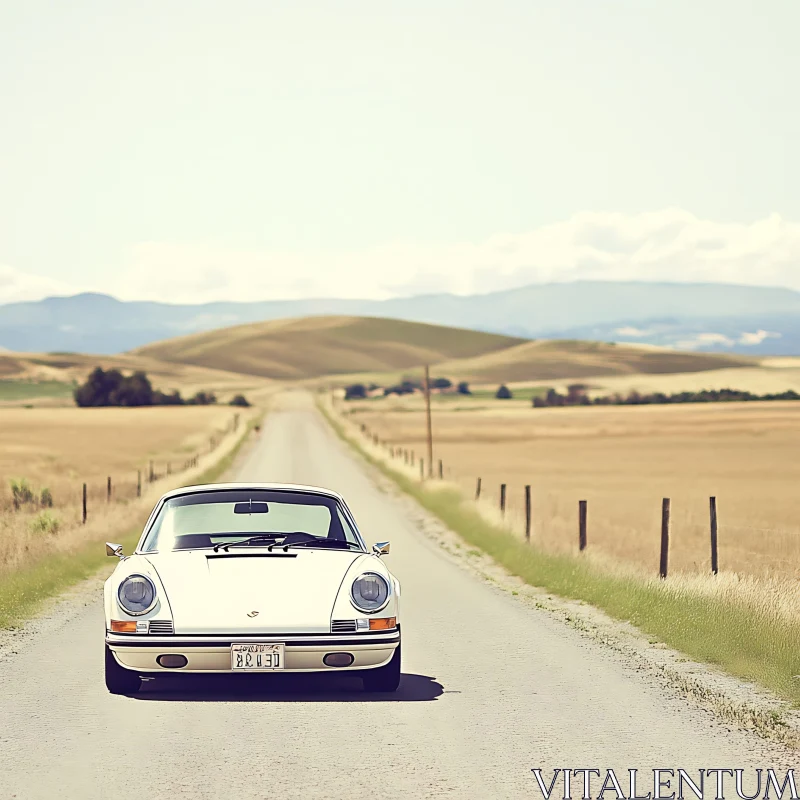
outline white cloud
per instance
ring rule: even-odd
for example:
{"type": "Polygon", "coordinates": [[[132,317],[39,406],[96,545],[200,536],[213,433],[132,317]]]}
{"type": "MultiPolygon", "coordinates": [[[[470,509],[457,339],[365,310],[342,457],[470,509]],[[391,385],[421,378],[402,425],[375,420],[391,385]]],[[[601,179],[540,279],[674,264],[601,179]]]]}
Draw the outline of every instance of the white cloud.
{"type": "Polygon", "coordinates": [[[49,296],[74,294],[79,290],[76,286],[57,280],[27,273],[6,265],[0,265],[0,303],[9,303],[29,301],[34,301],[49,296]]]}
{"type": "Polygon", "coordinates": [[[511,288],[529,283],[566,281],[578,279],[725,282],[764,285],[784,285],[800,289],[800,223],[787,222],[776,215],[748,224],[703,221],[682,210],[668,209],[635,215],[585,212],[564,221],[519,234],[499,234],[481,242],[464,242],[442,245],[395,243],[352,253],[238,251],[195,245],[148,243],[137,246],[118,286],[119,296],[199,302],[217,299],[289,298],[334,296],[379,298],[428,292],[472,293],[511,288]]]}
{"type": "MultiPolygon", "coordinates": [[[[578,279],[713,282],[788,286],[800,290],[800,223],[786,221],[776,214],[748,224],[709,222],[680,209],[669,209],[632,215],[606,212],[583,212],[563,221],[518,234],[502,233],[479,242],[443,244],[388,243],[371,249],[351,252],[300,251],[294,252],[240,250],[201,243],[146,242],[133,247],[125,264],[111,272],[108,285],[92,287],[125,299],[146,299],[181,302],[329,297],[378,298],[432,292],[473,293],[512,288],[530,283],[570,281],[578,279]]],[[[10,290],[39,296],[56,291],[47,280],[15,273],[18,285],[10,290]]],[[[0,271],[0,302],[9,302],[7,289],[0,271]]]]}
{"type": "Polygon", "coordinates": [[[760,344],[767,339],[777,338],[781,338],[781,334],[777,332],[771,332],[763,330],[759,330],[755,332],[743,332],[739,338],[738,342],[743,345],[750,346],[754,346],[760,344]]]}
{"type": "Polygon", "coordinates": [[[624,326],[614,330],[617,335],[624,337],[646,337],[651,336],[653,332],[645,329],[639,329],[633,326],[624,326]]]}
{"type": "Polygon", "coordinates": [[[721,345],[729,348],[735,344],[734,340],[723,334],[710,332],[695,334],[692,338],[678,341],[674,346],[680,350],[693,350],[707,347],[711,345],[721,345]]]}

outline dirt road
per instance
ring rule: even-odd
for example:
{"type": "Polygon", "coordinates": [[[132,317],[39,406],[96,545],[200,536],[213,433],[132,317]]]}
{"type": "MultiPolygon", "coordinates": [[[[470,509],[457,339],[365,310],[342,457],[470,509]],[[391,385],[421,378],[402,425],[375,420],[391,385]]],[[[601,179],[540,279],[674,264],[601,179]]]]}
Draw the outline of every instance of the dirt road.
{"type": "MultiPolygon", "coordinates": [[[[642,677],[617,655],[539,611],[483,584],[448,559],[402,515],[399,504],[376,487],[363,464],[330,431],[306,398],[299,396],[286,407],[271,414],[235,478],[243,480],[300,482],[333,487],[348,499],[367,541],[391,540],[389,563],[402,582],[404,677],[396,696],[372,696],[361,693],[359,681],[341,676],[328,680],[297,678],[231,684],[229,679],[185,682],[157,692],[153,684],[136,699],[108,695],[102,674],[103,618],[100,597],[62,626],[33,637],[0,667],[0,798],[288,798],[541,798],[531,768],[614,768],[627,778],[628,767],[642,770],[651,792],[653,768],[787,768],[787,754],[737,730],[730,730],[671,692],[642,677]]],[[[572,796],[580,797],[580,783],[576,779],[572,796]]]]}

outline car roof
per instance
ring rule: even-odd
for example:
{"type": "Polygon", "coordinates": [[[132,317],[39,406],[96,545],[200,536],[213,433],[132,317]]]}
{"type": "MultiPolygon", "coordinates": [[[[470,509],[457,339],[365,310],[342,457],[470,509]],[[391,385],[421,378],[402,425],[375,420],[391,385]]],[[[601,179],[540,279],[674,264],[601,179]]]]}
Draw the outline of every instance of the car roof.
{"type": "Polygon", "coordinates": [[[173,497],[213,490],[248,490],[246,489],[285,491],[296,491],[326,496],[343,502],[341,495],[331,490],[325,488],[307,485],[297,484],[242,482],[232,482],[230,483],[220,483],[184,486],[170,491],[163,494],[161,499],[165,500],[173,497]]]}

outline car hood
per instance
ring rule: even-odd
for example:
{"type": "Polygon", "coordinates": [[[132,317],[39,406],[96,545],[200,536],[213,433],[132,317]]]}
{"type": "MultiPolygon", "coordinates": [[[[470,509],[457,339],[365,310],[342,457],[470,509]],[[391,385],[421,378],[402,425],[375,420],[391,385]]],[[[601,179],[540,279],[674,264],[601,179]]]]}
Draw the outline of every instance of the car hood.
{"type": "Polygon", "coordinates": [[[214,554],[210,550],[148,554],[147,559],[158,574],[172,612],[175,634],[201,634],[318,633],[330,631],[332,609],[347,570],[362,553],[352,552],[295,549],[288,552],[235,552],[214,554]]]}

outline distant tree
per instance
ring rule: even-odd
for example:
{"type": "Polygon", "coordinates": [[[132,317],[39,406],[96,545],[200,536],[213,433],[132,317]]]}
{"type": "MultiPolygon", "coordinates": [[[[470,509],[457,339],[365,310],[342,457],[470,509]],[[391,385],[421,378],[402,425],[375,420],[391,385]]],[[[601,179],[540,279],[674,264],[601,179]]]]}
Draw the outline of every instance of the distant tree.
{"type": "Polygon", "coordinates": [[[451,388],[453,384],[449,379],[445,378],[434,378],[430,385],[432,389],[446,389],[451,388]]]}
{"type": "Polygon", "coordinates": [[[353,384],[345,388],[345,400],[366,398],[367,391],[365,386],[362,384],[353,384]]]}
{"type": "Polygon", "coordinates": [[[182,397],[179,391],[175,390],[168,394],[167,394],[157,390],[153,392],[153,405],[167,405],[174,406],[185,405],[186,401],[182,397]]]}
{"type": "Polygon", "coordinates": [[[668,395],[662,392],[646,393],[632,391],[626,396],[616,393],[612,395],[597,396],[591,401],[587,395],[578,393],[570,388],[570,394],[566,396],[559,395],[555,390],[549,390],[545,398],[533,398],[533,407],[541,407],[552,405],[577,404],[582,405],[625,405],[740,402],[779,400],[800,400],[800,393],[792,390],[777,394],[757,395],[748,391],[738,390],[727,388],[696,391],[685,391],[668,395]]]}
{"type": "Polygon", "coordinates": [[[583,384],[572,384],[567,387],[568,392],[566,401],[568,405],[574,405],[583,404],[586,397],[587,386],[583,384]]]}
{"type": "Polygon", "coordinates": [[[137,371],[128,376],[115,369],[107,370],[97,367],[89,375],[84,383],[77,386],[74,391],[74,400],[79,407],[92,407],[113,406],[136,407],[156,405],[207,405],[217,403],[217,398],[213,392],[199,391],[189,400],[185,400],[177,390],[167,393],[153,389],[151,382],[145,372],[137,371]]]}
{"type": "Polygon", "coordinates": [[[244,407],[250,407],[250,403],[243,394],[236,394],[230,401],[229,405],[233,406],[244,407]]]}
{"type": "Polygon", "coordinates": [[[123,406],[136,407],[153,405],[153,388],[145,373],[141,371],[137,371],[130,376],[122,378],[118,386],[110,393],[108,404],[114,406],[123,406]]]}
{"type": "Polygon", "coordinates": [[[74,392],[75,403],[80,407],[99,407],[111,405],[111,395],[118,390],[123,380],[122,373],[114,369],[106,371],[100,367],[96,367],[87,378],[84,384],[77,387],[74,392]]]}
{"type": "Polygon", "coordinates": [[[498,389],[495,396],[498,399],[511,399],[513,396],[511,390],[505,385],[501,385],[498,389]]]}
{"type": "Polygon", "coordinates": [[[643,404],[643,400],[642,396],[638,391],[632,390],[629,394],[625,401],[626,404],[632,405],[636,405],[643,404]]]}
{"type": "Polygon", "coordinates": [[[472,394],[469,388],[469,384],[465,381],[463,381],[458,383],[457,390],[458,394],[463,395],[470,395],[472,394]]]}
{"type": "Polygon", "coordinates": [[[538,395],[537,395],[532,398],[532,406],[535,408],[540,408],[547,407],[547,403],[545,399],[538,395]]]}
{"type": "Polygon", "coordinates": [[[217,401],[216,395],[212,392],[198,391],[192,398],[187,401],[187,404],[192,405],[208,405],[215,404],[217,401]]]}

